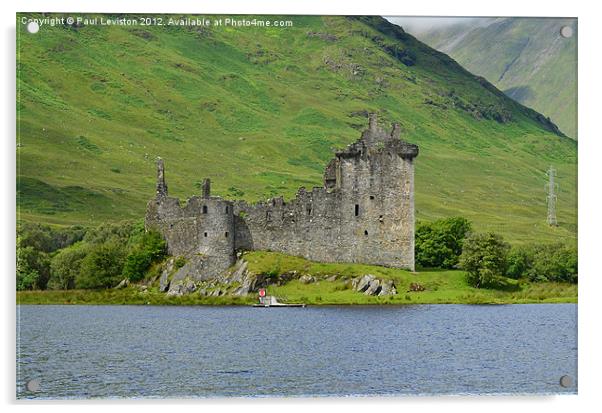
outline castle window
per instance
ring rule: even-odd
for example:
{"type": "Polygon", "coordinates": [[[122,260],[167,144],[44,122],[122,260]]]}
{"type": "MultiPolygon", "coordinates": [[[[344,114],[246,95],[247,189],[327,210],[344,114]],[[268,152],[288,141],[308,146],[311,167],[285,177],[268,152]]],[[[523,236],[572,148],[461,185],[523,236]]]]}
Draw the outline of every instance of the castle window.
{"type": "Polygon", "coordinates": [[[368,235],[368,231],[366,229],[364,232],[365,237],[366,236],[368,235]]]}
{"type": "Polygon", "coordinates": [[[204,232],[204,237],[207,237],[208,233],[206,232],[204,232]]]}
{"type": "Polygon", "coordinates": [[[228,238],[229,234],[228,232],[225,232],[225,237],[228,238]]]}
{"type": "Polygon", "coordinates": [[[311,205],[308,205],[307,208],[307,215],[311,215],[312,213],[312,209],[311,205]]]}
{"type": "Polygon", "coordinates": [[[206,205],[203,205],[202,210],[203,214],[207,214],[208,213],[208,209],[206,205]]]}
{"type": "Polygon", "coordinates": [[[355,204],[355,216],[359,216],[359,204],[355,204]]]}
{"type": "Polygon", "coordinates": [[[229,212],[229,208],[227,205],[225,208],[225,213],[228,214],[229,212]]]}
{"type": "Polygon", "coordinates": [[[268,222],[271,221],[271,211],[266,211],[266,219],[268,222]]]}
{"type": "Polygon", "coordinates": [[[370,200],[374,200],[376,198],[372,195],[370,195],[370,200]]]}
{"type": "Polygon", "coordinates": [[[275,199],[272,199],[272,206],[275,206],[276,204],[276,203],[275,199]]]}

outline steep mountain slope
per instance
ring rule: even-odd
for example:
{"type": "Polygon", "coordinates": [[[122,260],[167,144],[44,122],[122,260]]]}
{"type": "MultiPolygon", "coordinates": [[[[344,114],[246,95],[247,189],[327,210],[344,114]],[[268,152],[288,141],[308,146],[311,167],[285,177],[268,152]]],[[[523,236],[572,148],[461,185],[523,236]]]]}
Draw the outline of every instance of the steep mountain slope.
{"type": "Polygon", "coordinates": [[[413,33],[422,41],[434,48],[448,54],[471,72],[485,77],[509,96],[549,117],[570,137],[577,138],[577,20],[556,18],[483,18],[481,19],[465,19],[467,21],[413,33]],[[564,25],[573,28],[573,36],[567,39],[559,34],[564,25]]]}
{"type": "Polygon", "coordinates": [[[43,27],[37,35],[29,35],[21,25],[18,29],[18,199],[20,219],[62,224],[68,223],[91,224],[102,221],[141,217],[147,200],[154,195],[156,155],[164,158],[170,193],[184,198],[198,192],[202,177],[211,177],[214,192],[225,197],[255,200],[278,194],[291,198],[299,186],[321,185],[323,170],[334,150],[356,140],[367,123],[366,112],[377,111],[383,122],[400,121],[403,139],[421,146],[416,165],[416,206],[419,220],[462,214],[475,222],[477,229],[498,231],[515,241],[573,238],[576,230],[576,142],[554,132],[555,128],[539,114],[511,100],[483,79],[473,76],[448,57],[424,45],[398,27],[376,17],[267,16],[260,20],[292,21],[293,27],[229,27],[121,26],[43,27]],[[558,170],[560,189],[558,211],[560,228],[549,228],[545,222],[545,169],[552,163],[558,170]]]}

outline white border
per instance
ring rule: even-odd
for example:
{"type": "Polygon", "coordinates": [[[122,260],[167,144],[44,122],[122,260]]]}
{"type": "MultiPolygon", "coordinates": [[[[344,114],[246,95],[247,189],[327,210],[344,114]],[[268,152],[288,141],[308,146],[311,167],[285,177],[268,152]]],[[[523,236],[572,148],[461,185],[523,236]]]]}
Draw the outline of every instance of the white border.
{"type": "Polygon", "coordinates": [[[179,0],[160,2],[142,2],[118,0],[89,1],[57,0],[22,0],[17,4],[2,2],[3,39],[1,68],[4,96],[0,100],[4,134],[2,141],[3,211],[2,261],[4,265],[3,278],[4,301],[2,307],[6,328],[2,348],[5,363],[1,378],[2,399],[9,409],[18,407],[26,410],[40,408],[50,412],[77,411],[83,408],[93,411],[143,409],[150,412],[163,412],[174,401],[115,401],[79,403],[26,403],[14,401],[15,379],[14,233],[15,195],[15,15],[16,11],[181,13],[294,14],[343,14],[457,16],[524,16],[579,17],[579,253],[580,257],[579,322],[579,396],[533,397],[463,397],[310,399],[247,399],[209,400],[177,402],[177,409],[185,411],[220,408],[253,412],[274,408],[290,413],[332,409],[337,404],[349,411],[364,411],[374,404],[378,410],[405,410],[467,412],[506,412],[510,409],[544,409],[548,412],[586,409],[600,403],[600,339],[598,313],[602,291],[596,258],[600,246],[599,201],[600,156],[602,149],[599,123],[601,94],[600,87],[600,16],[592,2],[507,0],[496,2],[462,0],[434,1],[396,1],[374,0],[366,2],[356,1],[310,0],[295,2],[271,0],[195,2],[179,0]]]}

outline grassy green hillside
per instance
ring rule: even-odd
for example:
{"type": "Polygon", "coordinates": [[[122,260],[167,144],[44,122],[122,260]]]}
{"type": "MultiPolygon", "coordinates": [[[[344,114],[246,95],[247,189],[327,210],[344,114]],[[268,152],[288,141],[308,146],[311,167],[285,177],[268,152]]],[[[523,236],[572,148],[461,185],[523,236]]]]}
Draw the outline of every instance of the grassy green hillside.
{"type": "Polygon", "coordinates": [[[485,18],[481,19],[469,19],[454,25],[449,25],[415,34],[418,38],[431,46],[448,54],[469,70],[486,78],[512,98],[550,117],[570,137],[577,139],[577,20],[569,18],[565,19],[553,18],[485,18]],[[566,38],[560,37],[560,29],[565,25],[573,28],[574,37],[566,38]]]}
{"type": "Polygon", "coordinates": [[[416,164],[416,203],[418,219],[463,215],[473,221],[477,229],[499,231],[512,241],[574,239],[576,231],[576,142],[558,134],[539,114],[516,103],[482,79],[473,76],[445,55],[430,48],[383,19],[309,16],[265,17],[269,20],[291,20],[294,27],[125,27],[121,26],[45,27],[33,36],[18,24],[18,117],[17,150],[19,219],[58,224],[86,224],[142,217],[147,200],[154,195],[155,157],[164,157],[170,194],[184,198],[199,192],[200,179],[210,176],[215,194],[254,201],[278,194],[291,198],[299,186],[321,185],[322,172],[334,149],[355,141],[367,123],[365,112],[376,111],[384,122],[400,121],[403,139],[421,145],[416,164]],[[551,164],[557,168],[560,187],[558,211],[559,228],[546,226],[545,171],[551,164]]]}

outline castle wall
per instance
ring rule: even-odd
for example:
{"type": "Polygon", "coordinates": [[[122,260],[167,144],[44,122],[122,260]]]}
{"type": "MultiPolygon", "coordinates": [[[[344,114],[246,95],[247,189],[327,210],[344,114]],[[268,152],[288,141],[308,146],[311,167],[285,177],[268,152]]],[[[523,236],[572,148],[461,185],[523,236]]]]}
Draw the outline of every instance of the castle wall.
{"type": "Polygon", "coordinates": [[[378,127],[375,117],[371,117],[369,129],[364,132],[361,139],[336,154],[325,170],[324,187],[316,187],[309,191],[301,187],[293,200],[286,202],[281,197],[254,204],[239,201],[233,202],[210,196],[210,181],[203,182],[203,197],[190,197],[185,206],[181,206],[178,199],[168,197],[162,160],[158,161],[157,196],[147,205],[146,226],[158,229],[165,236],[170,254],[194,257],[190,272],[203,272],[196,277],[202,279],[214,277],[234,263],[236,250],[270,250],[303,257],[316,261],[362,263],[414,269],[414,159],[418,154],[418,147],[400,140],[398,125],[389,133],[378,127]]]}
{"type": "Polygon", "coordinates": [[[373,264],[414,269],[414,235],[413,158],[404,158],[395,146],[384,145],[378,149],[363,147],[361,152],[337,156],[337,182],[333,189],[315,188],[309,193],[303,187],[291,202],[285,203],[279,198],[252,205],[242,202],[235,203],[236,248],[247,250],[268,250],[281,252],[323,262],[347,262],[373,264]]]}
{"type": "Polygon", "coordinates": [[[195,196],[189,199],[184,207],[180,206],[179,199],[165,196],[155,198],[149,202],[147,209],[146,227],[156,229],[163,234],[167,244],[169,254],[175,256],[183,256],[190,259],[194,257],[196,261],[203,263],[203,278],[211,278],[216,276],[235,262],[235,236],[233,206],[231,202],[217,197],[206,198],[195,196]]]}

